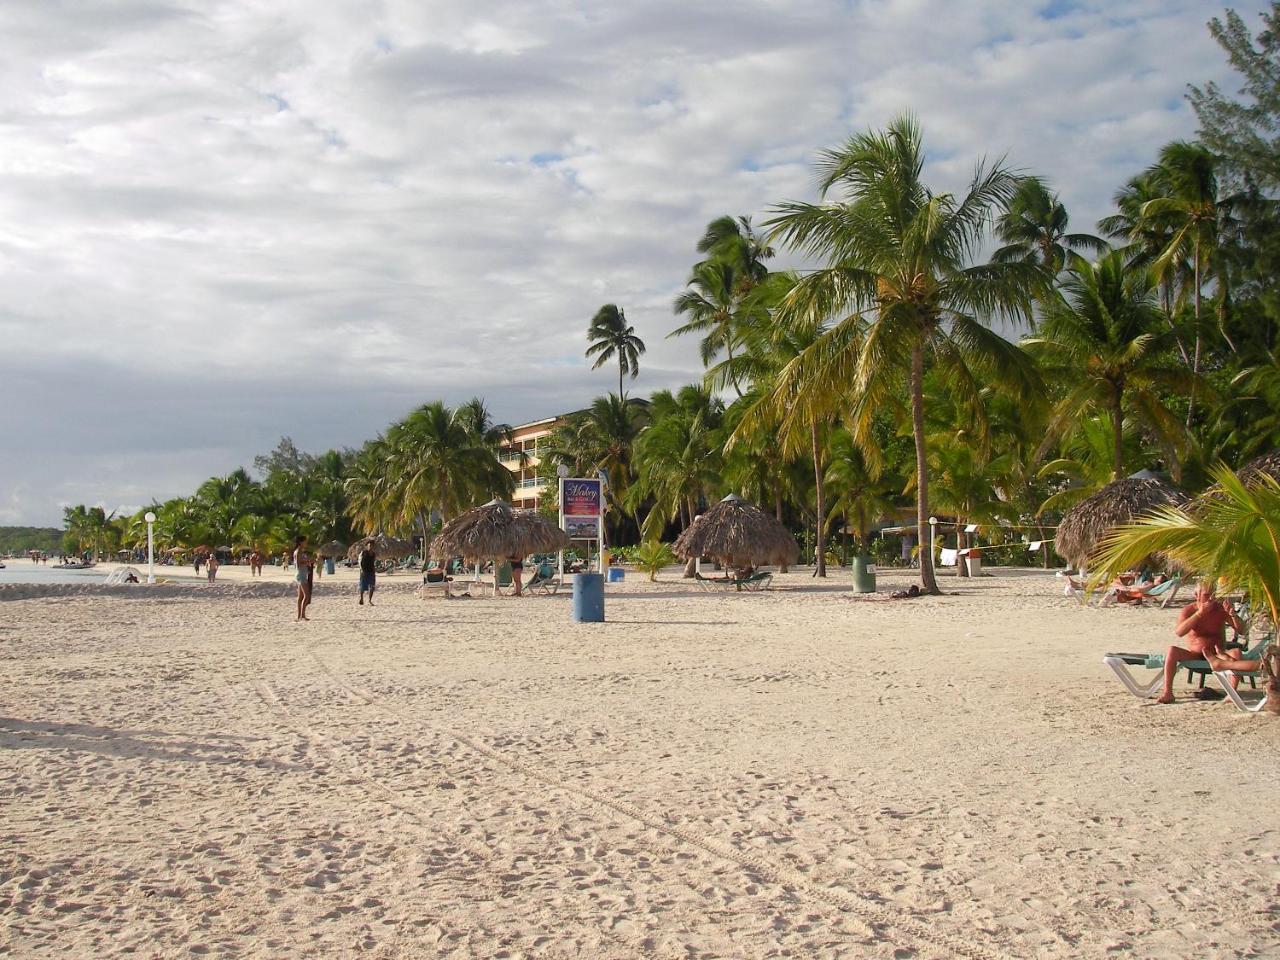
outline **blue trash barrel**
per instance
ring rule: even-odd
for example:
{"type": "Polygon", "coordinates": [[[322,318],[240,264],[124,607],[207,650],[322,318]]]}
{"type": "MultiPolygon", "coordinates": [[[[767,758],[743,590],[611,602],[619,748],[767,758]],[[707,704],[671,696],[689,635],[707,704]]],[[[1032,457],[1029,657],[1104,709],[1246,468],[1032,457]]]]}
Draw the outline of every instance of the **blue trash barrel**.
{"type": "Polygon", "coordinates": [[[604,622],[604,576],[597,573],[580,573],[573,576],[573,621],[578,622],[604,622]]]}
{"type": "Polygon", "coordinates": [[[625,575],[625,569],[621,567],[608,567],[608,582],[619,582],[624,581],[625,575]]]}
{"type": "Polygon", "coordinates": [[[330,557],[331,558],[325,558],[325,572],[327,575],[331,575],[335,574],[335,564],[334,559],[330,557]]]}

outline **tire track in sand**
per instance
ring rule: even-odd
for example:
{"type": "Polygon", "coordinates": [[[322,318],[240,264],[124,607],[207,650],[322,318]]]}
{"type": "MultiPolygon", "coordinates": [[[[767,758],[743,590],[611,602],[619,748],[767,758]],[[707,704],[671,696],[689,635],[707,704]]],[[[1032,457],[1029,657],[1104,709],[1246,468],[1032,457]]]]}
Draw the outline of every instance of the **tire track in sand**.
{"type": "MultiPolygon", "coordinates": [[[[407,816],[424,839],[435,842],[445,836],[479,862],[493,862],[501,858],[499,851],[441,823],[420,805],[403,797],[401,793],[366,772],[363,764],[295,712],[267,680],[257,680],[252,683],[262,702],[288,727],[322,752],[363,786],[362,793],[367,797],[388,805],[407,816]]],[[[599,922],[590,925],[592,929],[636,956],[656,960],[684,960],[683,954],[657,952],[641,938],[628,938],[619,931],[599,922]]],[[[563,925],[564,915],[543,907],[539,914],[531,918],[542,922],[548,930],[563,925]]],[[[495,901],[502,890],[491,883],[486,891],[495,901]]],[[[326,669],[326,673],[345,691],[352,692],[326,669]]],[[[460,933],[465,931],[454,923],[443,924],[460,933]]],[[[472,879],[472,883],[484,887],[484,882],[472,879]]]]}
{"type": "MultiPolygon", "coordinates": [[[[629,803],[588,789],[570,786],[554,774],[490,748],[469,735],[445,726],[427,725],[476,753],[556,792],[568,795],[599,810],[608,811],[638,823],[671,839],[694,847],[722,860],[728,861],[808,900],[834,907],[860,920],[876,936],[881,938],[880,929],[895,930],[944,952],[970,960],[1006,960],[1005,956],[978,944],[966,942],[889,908],[869,897],[834,887],[821,886],[795,870],[768,862],[701,833],[673,824],[666,818],[649,813],[629,803]]],[[[307,647],[308,654],[333,682],[353,696],[376,708],[395,714],[414,723],[423,724],[422,717],[413,717],[340,676],[323,661],[312,646],[307,647]]]]}

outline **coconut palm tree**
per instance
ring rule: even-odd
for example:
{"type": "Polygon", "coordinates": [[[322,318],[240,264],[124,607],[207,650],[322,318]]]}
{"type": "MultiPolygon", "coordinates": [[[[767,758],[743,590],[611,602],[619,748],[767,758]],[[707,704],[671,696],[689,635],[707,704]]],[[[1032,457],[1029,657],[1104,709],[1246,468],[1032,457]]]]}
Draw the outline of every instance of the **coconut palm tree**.
{"type": "Polygon", "coordinates": [[[616,358],[619,369],[619,397],[623,398],[623,376],[629,373],[633,380],[638,376],[638,357],[645,352],[645,344],[635,333],[634,327],[627,324],[624,311],[615,304],[605,304],[596,313],[592,319],[587,335],[590,344],[586,352],[587,358],[596,357],[592,369],[597,369],[610,360],[616,358]]]}
{"type": "Polygon", "coordinates": [[[698,252],[708,254],[708,261],[716,261],[729,265],[733,270],[735,278],[735,296],[746,296],[750,289],[763,280],[769,272],[765,261],[773,257],[775,252],[765,239],[756,234],[752,226],[750,217],[742,216],[735,218],[725,215],[709,223],[697,246],[698,252]]]}
{"type": "MultiPolygon", "coordinates": [[[[718,354],[725,352],[731,362],[734,356],[733,351],[737,332],[739,297],[735,292],[737,273],[732,264],[714,259],[696,264],[687,289],[677,296],[674,305],[675,315],[687,317],[687,321],[668,334],[669,338],[700,332],[699,353],[704,367],[709,367],[718,354]]],[[[734,380],[733,386],[740,397],[741,389],[734,380]]]]}
{"type": "Polygon", "coordinates": [[[1093,264],[1074,254],[1061,287],[1062,295],[1046,303],[1038,334],[1023,341],[1023,346],[1039,360],[1045,375],[1067,386],[1049,421],[1042,451],[1083,418],[1095,412],[1108,414],[1112,427],[1112,476],[1118,480],[1126,474],[1124,423],[1129,410],[1171,456],[1182,446],[1186,432],[1165,405],[1161,392],[1188,393],[1196,379],[1190,371],[1168,365],[1165,358],[1173,338],[1160,322],[1152,273],[1128,266],[1122,251],[1113,251],[1093,264]]]}
{"type": "Polygon", "coordinates": [[[1147,202],[1164,196],[1163,189],[1152,169],[1130,179],[1113,197],[1117,212],[1098,221],[1098,229],[1114,240],[1125,242],[1124,250],[1130,266],[1152,269],[1157,277],[1163,313],[1184,364],[1190,370],[1192,366],[1191,354],[1184,340],[1184,332],[1176,321],[1174,305],[1176,292],[1180,281],[1190,273],[1184,258],[1176,262],[1165,260],[1157,269],[1156,264],[1168,247],[1172,232],[1167,222],[1157,222],[1142,215],[1147,202]]]}
{"type": "MultiPolygon", "coordinates": [[[[875,414],[903,383],[907,384],[915,443],[918,536],[926,542],[929,508],[927,443],[924,426],[923,379],[929,366],[944,371],[955,393],[975,396],[984,380],[1034,392],[1041,388],[1029,357],[982,324],[987,318],[1030,316],[1030,297],[1041,285],[1042,269],[1029,263],[972,263],[992,214],[1010,204],[1021,181],[1004,167],[981,165],[964,195],[932,192],[921,178],[925,152],[915,119],[904,115],[883,131],[858,134],[841,147],[824,152],[817,167],[824,203],[782,203],[770,221],[774,237],[825,265],[799,280],[778,309],[781,322],[836,320],[779,378],[774,405],[785,425],[798,419],[828,420],[843,411],[858,443],[869,443],[875,414]]],[[[921,576],[926,591],[938,593],[931,556],[922,555],[921,576]]]]}
{"type": "Polygon", "coordinates": [[[1055,277],[1062,269],[1070,252],[1083,250],[1098,253],[1107,247],[1102,240],[1092,235],[1067,233],[1069,217],[1065,207],[1038,177],[1023,178],[1007,208],[996,220],[996,237],[1005,244],[994,253],[993,259],[999,262],[1028,262],[1040,265],[1049,278],[1055,277]]]}
{"type": "Polygon", "coordinates": [[[466,422],[440,401],[422,405],[388,430],[386,436],[386,466],[393,503],[392,518],[402,528],[416,522],[424,538],[430,535],[428,520],[433,509],[447,520],[475,502],[497,496],[509,500],[512,489],[512,475],[496,458],[492,449],[473,435],[466,422]]]}
{"type": "MultiPolygon", "coordinates": [[[[1189,255],[1192,263],[1191,295],[1195,325],[1195,342],[1192,360],[1192,372],[1199,375],[1203,346],[1201,319],[1203,284],[1216,267],[1215,252],[1224,237],[1239,228],[1234,212],[1243,202],[1243,195],[1220,196],[1216,172],[1217,160],[1203,145],[1176,140],[1162,149],[1152,176],[1165,195],[1147,201],[1141,209],[1141,219],[1168,230],[1169,236],[1165,249],[1156,260],[1156,269],[1162,272],[1189,255]]],[[[1191,423],[1196,401],[1194,389],[1190,398],[1187,422],[1191,423]]],[[[1222,327],[1221,332],[1234,353],[1236,348],[1222,327]]]]}
{"type": "Polygon", "coordinates": [[[896,508],[894,489],[902,487],[900,480],[869,464],[861,448],[845,428],[833,430],[828,443],[828,464],[825,476],[826,487],[831,496],[828,518],[842,517],[844,529],[851,527],[857,532],[857,549],[862,556],[869,550],[869,531],[876,521],[891,515],[896,508]]]}
{"type": "Polygon", "coordinates": [[[382,435],[366,443],[351,465],[344,483],[348,514],[363,534],[373,534],[391,528],[395,511],[389,475],[390,446],[382,435]]]}
{"type": "MultiPolygon", "coordinates": [[[[1109,414],[1104,413],[1081,418],[1062,439],[1058,457],[1044,463],[1036,475],[1041,479],[1058,478],[1055,483],[1059,488],[1039,504],[1036,514],[1060,514],[1102,489],[1115,478],[1115,459],[1113,423],[1109,414]]],[[[1122,426],[1123,461],[1132,464],[1144,452],[1136,422],[1126,417],[1122,426]]]]}
{"type": "Polygon", "coordinates": [[[650,398],[649,423],[638,436],[635,445],[636,479],[628,494],[628,506],[635,512],[646,500],[651,506],[641,526],[642,536],[648,540],[658,540],[667,522],[680,518],[682,528],[691,522],[701,499],[709,499],[717,493],[723,466],[723,446],[720,431],[724,413],[724,404],[702,385],[688,385],[674,395],[667,391],[659,391],[650,398]]]}

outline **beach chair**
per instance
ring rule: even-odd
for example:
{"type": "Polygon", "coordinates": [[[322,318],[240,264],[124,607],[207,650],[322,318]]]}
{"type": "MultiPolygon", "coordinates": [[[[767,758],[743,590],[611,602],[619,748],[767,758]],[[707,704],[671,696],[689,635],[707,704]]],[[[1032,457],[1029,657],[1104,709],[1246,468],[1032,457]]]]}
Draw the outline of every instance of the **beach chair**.
{"type": "Polygon", "coordinates": [[[1072,576],[1070,571],[1059,571],[1055,573],[1055,577],[1064,581],[1063,594],[1068,597],[1074,597],[1083,606],[1088,606],[1091,602],[1086,582],[1082,579],[1078,579],[1072,576]]]}
{"type": "Polygon", "coordinates": [[[530,572],[528,580],[524,584],[523,589],[524,595],[532,595],[536,592],[550,595],[554,595],[562,584],[555,565],[547,561],[543,561],[529,568],[530,572]]]}
{"type": "MultiPolygon", "coordinates": [[[[1147,599],[1159,601],[1161,608],[1168,608],[1176,597],[1181,585],[1181,576],[1175,576],[1141,592],[1141,596],[1136,596],[1130,602],[1141,606],[1147,599]]],[[[1123,589],[1135,594],[1140,588],[1113,588],[1104,593],[1099,606],[1107,607],[1118,603],[1118,593],[1123,589]]]]}
{"type": "Polygon", "coordinates": [[[766,589],[772,582],[772,574],[766,571],[758,571],[744,578],[737,578],[729,576],[723,578],[705,577],[700,574],[695,574],[695,581],[707,592],[714,592],[719,589],[731,586],[737,591],[758,591],[766,589]]]}
{"type": "MultiPolygon", "coordinates": [[[[1103,656],[1103,663],[1110,667],[1127,690],[1141,700],[1157,697],[1162,689],[1165,654],[1146,654],[1110,653],[1103,656]],[[1149,679],[1138,679],[1128,668],[1138,666],[1157,671],[1154,677],[1149,679]]],[[[1239,708],[1254,712],[1261,707],[1247,707],[1234,688],[1230,688],[1230,677],[1232,673],[1248,680],[1257,675],[1232,671],[1212,671],[1208,662],[1204,660],[1182,661],[1178,667],[1192,673],[1199,670],[1213,672],[1224,688],[1229,688],[1228,695],[1239,708]]],[[[1258,660],[1272,640],[1272,636],[1268,635],[1241,654],[1242,660],[1258,660]]]]}

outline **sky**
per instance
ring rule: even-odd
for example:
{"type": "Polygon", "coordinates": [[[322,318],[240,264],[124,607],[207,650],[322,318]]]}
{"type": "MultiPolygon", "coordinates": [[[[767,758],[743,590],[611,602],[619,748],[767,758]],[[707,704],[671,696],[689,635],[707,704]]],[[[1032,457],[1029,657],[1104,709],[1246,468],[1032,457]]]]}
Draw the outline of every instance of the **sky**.
{"type": "MultiPolygon", "coordinates": [[[[1239,87],[1205,24],[1222,9],[1203,0],[751,0],[730,4],[685,0],[466,2],[431,0],[6,0],[0,14],[0,480],[0,524],[60,525],[63,505],[82,503],[125,509],[191,492],[204,479],[249,464],[287,434],[305,451],[359,445],[422,402],[483,397],[497,420],[518,423],[581,407],[617,385],[615,369],[592,370],[583,356],[587,323],[602,303],[618,303],[648,347],[631,393],[681,385],[701,376],[695,339],[666,339],[705,224],[724,213],[765,220],[775,202],[814,199],[814,155],[910,109],[923,125],[934,189],[961,189],[982,156],[1046,178],[1066,202],[1075,230],[1090,231],[1123,181],[1152,162],[1161,144],[1196,133],[1185,85],[1216,80],[1232,93],[1239,87]]],[[[1252,24],[1262,2],[1232,4],[1252,24]]]]}

